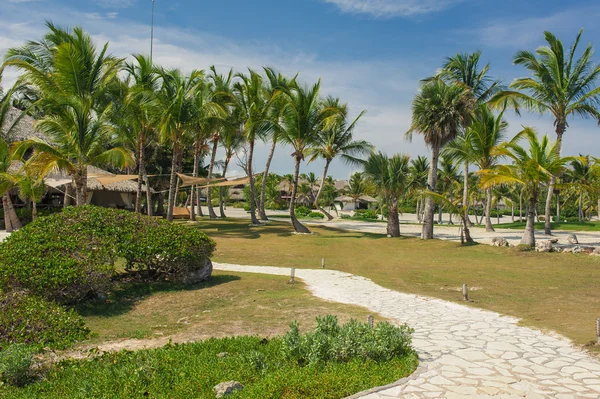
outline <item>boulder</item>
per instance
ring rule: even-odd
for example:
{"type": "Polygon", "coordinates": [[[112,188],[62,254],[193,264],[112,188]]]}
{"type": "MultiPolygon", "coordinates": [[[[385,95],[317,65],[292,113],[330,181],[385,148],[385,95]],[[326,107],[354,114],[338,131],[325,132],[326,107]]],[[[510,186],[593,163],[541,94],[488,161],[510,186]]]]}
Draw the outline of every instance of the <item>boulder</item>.
{"type": "Polygon", "coordinates": [[[502,237],[494,237],[493,239],[492,237],[491,244],[494,246],[502,247],[506,247],[510,245],[509,244],[507,240],[502,237]]]}
{"type": "Polygon", "coordinates": [[[242,384],[236,381],[229,381],[227,382],[223,382],[219,384],[214,387],[216,398],[221,398],[232,394],[243,389],[244,388],[242,384]]]}
{"type": "Polygon", "coordinates": [[[570,234],[567,238],[567,240],[569,243],[574,245],[579,244],[577,236],[574,234],[570,234]]]}
{"type": "Polygon", "coordinates": [[[598,255],[600,255],[600,247],[595,247],[594,252],[593,250],[593,254],[598,255]]]}
{"type": "Polygon", "coordinates": [[[194,284],[208,280],[212,274],[213,266],[211,261],[208,258],[203,268],[197,270],[191,271],[187,271],[183,273],[177,274],[171,277],[171,281],[181,283],[187,285],[194,284]]]}
{"type": "Polygon", "coordinates": [[[537,241],[536,244],[536,251],[539,252],[552,252],[553,250],[553,246],[550,240],[543,240],[541,241],[537,241]]]}

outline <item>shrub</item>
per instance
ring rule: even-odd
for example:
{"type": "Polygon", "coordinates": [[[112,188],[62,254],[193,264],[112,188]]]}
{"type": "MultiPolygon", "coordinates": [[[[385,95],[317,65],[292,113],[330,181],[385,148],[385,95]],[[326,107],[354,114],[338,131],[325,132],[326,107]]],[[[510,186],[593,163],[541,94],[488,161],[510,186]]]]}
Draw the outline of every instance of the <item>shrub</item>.
{"type": "Polygon", "coordinates": [[[33,359],[34,351],[31,347],[21,344],[14,344],[0,350],[0,381],[10,385],[21,386],[26,384],[30,378],[30,372],[33,359]]]}
{"type": "Polygon", "coordinates": [[[86,338],[89,333],[81,316],[73,310],[65,308],[57,304],[35,296],[28,295],[23,290],[13,292],[0,292],[0,343],[27,344],[60,349],[66,348],[72,343],[86,338]]]}
{"type": "Polygon", "coordinates": [[[317,218],[322,219],[326,216],[320,212],[313,211],[308,214],[307,217],[312,218],[317,218]]]}
{"type": "Polygon", "coordinates": [[[346,214],[341,214],[340,217],[342,219],[351,219],[351,216],[346,214]]]}
{"type": "Polygon", "coordinates": [[[318,365],[327,362],[347,362],[355,359],[379,361],[388,361],[396,357],[404,356],[412,352],[411,345],[411,337],[413,330],[405,325],[396,327],[386,322],[382,322],[373,327],[363,323],[353,320],[342,326],[338,325],[337,317],[329,315],[324,317],[317,317],[317,325],[314,331],[301,335],[299,331],[299,326],[297,322],[292,323],[288,332],[283,338],[282,350],[285,357],[296,362],[301,365],[318,365]]]}
{"type": "Polygon", "coordinates": [[[363,219],[370,219],[368,220],[378,219],[379,216],[377,211],[373,210],[359,210],[355,212],[355,217],[357,217],[363,219]]]}
{"type": "Polygon", "coordinates": [[[241,209],[245,208],[245,203],[243,202],[239,202],[239,201],[231,204],[232,207],[236,209],[241,209]]]}
{"type": "Polygon", "coordinates": [[[152,218],[126,211],[89,206],[67,208],[61,213],[41,218],[11,235],[0,247],[0,288],[14,287],[29,290],[32,294],[62,303],[74,303],[108,290],[112,277],[115,273],[115,259],[125,258],[127,270],[143,271],[153,278],[168,275],[195,272],[204,268],[216,245],[202,231],[180,224],[174,224],[162,219],[152,218]]]}
{"type": "Polygon", "coordinates": [[[305,206],[298,206],[295,208],[295,212],[298,217],[307,217],[312,211],[311,209],[305,206]]]}

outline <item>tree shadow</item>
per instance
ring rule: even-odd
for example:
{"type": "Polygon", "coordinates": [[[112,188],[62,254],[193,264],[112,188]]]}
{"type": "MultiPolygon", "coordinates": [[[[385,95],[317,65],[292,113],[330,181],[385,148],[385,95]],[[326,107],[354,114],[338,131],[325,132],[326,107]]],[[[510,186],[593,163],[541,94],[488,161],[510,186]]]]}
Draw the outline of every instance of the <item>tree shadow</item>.
{"type": "Polygon", "coordinates": [[[121,315],[131,310],[140,301],[156,293],[172,292],[191,291],[201,290],[236,281],[241,280],[240,276],[230,275],[214,275],[207,281],[191,285],[175,284],[163,281],[150,282],[138,281],[121,281],[117,282],[114,289],[110,292],[106,301],[92,301],[83,303],[75,306],[74,309],[82,316],[92,316],[111,317],[121,315]]]}

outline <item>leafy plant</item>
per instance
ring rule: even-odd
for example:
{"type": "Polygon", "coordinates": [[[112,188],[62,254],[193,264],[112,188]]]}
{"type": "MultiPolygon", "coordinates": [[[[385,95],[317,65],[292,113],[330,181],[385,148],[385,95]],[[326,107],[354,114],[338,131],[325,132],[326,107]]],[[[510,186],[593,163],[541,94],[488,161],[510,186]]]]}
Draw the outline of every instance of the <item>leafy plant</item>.
{"type": "Polygon", "coordinates": [[[312,211],[311,209],[305,206],[298,206],[295,208],[295,212],[298,217],[307,217],[312,211]]]}
{"type": "Polygon", "coordinates": [[[20,386],[24,385],[29,381],[32,362],[34,351],[30,346],[21,344],[14,344],[0,350],[0,382],[11,385],[20,386]]]}
{"type": "Polygon", "coordinates": [[[317,218],[322,219],[326,216],[320,212],[311,211],[307,216],[307,217],[312,218],[317,218]]]}

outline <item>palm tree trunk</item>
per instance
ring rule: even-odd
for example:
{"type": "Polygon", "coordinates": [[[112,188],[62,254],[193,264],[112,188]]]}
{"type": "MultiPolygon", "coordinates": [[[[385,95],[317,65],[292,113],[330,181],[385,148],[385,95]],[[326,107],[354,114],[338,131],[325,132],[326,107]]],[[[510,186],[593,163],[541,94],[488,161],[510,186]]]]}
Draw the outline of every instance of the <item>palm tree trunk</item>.
{"type": "MultiPolygon", "coordinates": [[[[211,179],[213,175],[213,171],[217,152],[218,148],[219,138],[216,134],[213,139],[213,147],[211,156],[211,160],[209,166],[208,174],[208,178],[211,179]]],[[[217,217],[212,205],[212,189],[208,187],[207,194],[207,204],[209,216],[210,219],[216,219],[217,217]]]]}
{"type": "Polygon", "coordinates": [[[468,200],[468,191],[469,185],[468,181],[469,171],[469,163],[465,162],[464,168],[463,187],[463,198],[462,203],[463,209],[465,209],[466,220],[469,227],[473,225],[472,224],[469,217],[468,209],[469,205],[468,200]]]}
{"type": "MultiPolygon", "coordinates": [[[[433,239],[433,225],[435,202],[431,196],[427,196],[425,202],[425,212],[422,231],[422,239],[433,239]]],[[[437,168],[440,148],[437,145],[433,147],[430,168],[428,176],[428,182],[429,190],[434,191],[436,190],[437,176],[437,168]]]]}
{"type": "Polygon", "coordinates": [[[255,141],[251,140],[250,142],[248,155],[247,166],[247,172],[249,180],[250,192],[250,197],[249,199],[251,222],[252,225],[260,225],[260,223],[256,217],[255,196],[255,184],[252,165],[253,161],[254,149],[255,145],[255,141]]]}
{"type": "Polygon", "coordinates": [[[492,188],[491,187],[486,190],[486,199],[485,214],[485,218],[486,232],[493,232],[495,231],[491,222],[491,215],[493,196],[492,192],[492,188]]]}
{"type": "Polygon", "coordinates": [[[578,212],[578,222],[582,222],[583,216],[583,210],[582,206],[583,198],[583,191],[584,190],[580,189],[579,197],[578,212]]]}
{"type": "Polygon", "coordinates": [[[73,187],[72,183],[69,183],[65,185],[65,190],[63,202],[63,207],[65,208],[69,206],[71,206],[73,193],[73,187]]]}
{"type": "MultiPolygon", "coordinates": [[[[550,223],[551,211],[552,198],[554,193],[554,189],[556,182],[556,176],[552,176],[549,184],[545,207],[545,220],[544,233],[547,235],[551,235],[551,227],[550,223]]],[[[566,129],[566,122],[557,122],[555,131],[557,136],[556,149],[558,157],[561,155],[562,141],[562,137],[566,129]]]]}
{"type": "Polygon", "coordinates": [[[443,208],[440,204],[439,206],[438,220],[438,224],[443,224],[443,208]]]}
{"type": "Polygon", "coordinates": [[[13,230],[9,213],[8,207],[8,203],[7,199],[8,195],[6,192],[2,197],[2,201],[4,216],[4,221],[5,229],[7,233],[11,233],[13,230]]]}
{"type": "Polygon", "coordinates": [[[522,192],[520,192],[519,197],[519,222],[522,222],[523,218],[523,197],[522,192]]]}
{"type": "Polygon", "coordinates": [[[76,198],[76,206],[84,206],[87,202],[87,166],[81,166],[77,168],[75,174],[76,198]]]}
{"type": "Polygon", "coordinates": [[[416,207],[416,211],[418,224],[422,222],[421,213],[421,197],[417,198],[416,207]]]}
{"type": "Polygon", "coordinates": [[[299,178],[300,164],[302,159],[300,155],[294,155],[295,160],[295,164],[294,179],[292,188],[292,192],[290,202],[289,212],[290,212],[291,221],[296,232],[305,234],[310,233],[309,229],[298,221],[295,212],[295,201],[297,193],[298,182],[299,178]]]}
{"type": "Polygon", "coordinates": [[[271,163],[275,152],[277,143],[277,139],[275,137],[272,142],[272,145],[269,153],[262,180],[261,185],[260,201],[258,209],[260,219],[264,221],[268,220],[265,209],[266,185],[271,163]]]}
{"type": "Polygon", "coordinates": [[[144,173],[143,177],[146,188],[147,211],[147,215],[150,217],[153,216],[153,204],[151,188],[149,182],[148,176],[144,167],[144,173]]]}
{"type": "Polygon", "coordinates": [[[537,199],[535,195],[530,198],[527,210],[527,221],[525,231],[520,244],[523,245],[531,246],[531,247],[535,246],[535,213],[537,205],[537,199]]]}
{"type": "MultiPolygon", "coordinates": [[[[220,217],[222,218],[226,218],[226,216],[224,212],[224,200],[223,202],[224,187],[219,187],[219,205],[220,217]]],[[[230,163],[230,158],[226,157],[224,166],[223,171],[223,177],[225,177],[227,172],[229,161],[230,163]]]]}
{"type": "Polygon", "coordinates": [[[178,182],[177,175],[177,171],[179,151],[179,143],[175,142],[173,148],[172,161],[170,177],[169,190],[167,210],[167,221],[173,221],[173,212],[175,205],[175,201],[177,182],[178,182]]]}
{"type": "Polygon", "coordinates": [[[322,191],[325,185],[325,179],[326,181],[329,165],[330,167],[331,160],[327,159],[323,174],[321,180],[321,184],[315,198],[314,203],[314,207],[319,210],[327,217],[328,221],[329,221],[333,220],[333,216],[327,212],[324,208],[319,206],[319,199],[322,193],[322,191]]]}
{"type": "Polygon", "coordinates": [[[391,205],[388,216],[387,223],[387,234],[392,237],[400,237],[400,230],[398,210],[398,201],[394,200],[391,205]]]}
{"type": "Polygon", "coordinates": [[[5,221],[8,216],[9,223],[10,221],[11,231],[13,231],[22,228],[22,225],[19,219],[13,206],[13,204],[9,194],[7,192],[3,198],[3,202],[5,197],[6,204],[5,221]]]}
{"type": "Polygon", "coordinates": [[[141,213],[141,205],[142,187],[144,171],[144,149],[143,136],[141,132],[138,135],[138,139],[139,147],[137,152],[138,164],[138,174],[136,195],[135,210],[136,213],[141,213]]]}
{"type": "MultiPolygon", "coordinates": [[[[196,198],[196,191],[194,186],[192,186],[190,192],[191,202],[191,206],[190,219],[194,221],[196,220],[196,206],[195,202],[199,202],[199,198],[200,197],[196,198]]],[[[194,154],[193,169],[192,176],[197,177],[198,172],[200,147],[198,141],[194,147],[194,154]]]]}
{"type": "Polygon", "coordinates": [[[32,221],[34,221],[37,217],[37,204],[36,200],[32,200],[32,221]]]}
{"type": "Polygon", "coordinates": [[[511,198],[511,222],[514,223],[514,218],[515,214],[514,209],[514,201],[513,203],[511,198]]]}
{"type": "Polygon", "coordinates": [[[600,197],[598,200],[598,217],[600,221],[600,197]]]}
{"type": "Polygon", "coordinates": [[[557,191],[556,199],[557,211],[556,216],[556,220],[559,224],[560,222],[561,218],[561,214],[560,195],[560,191],[557,191]]]}

